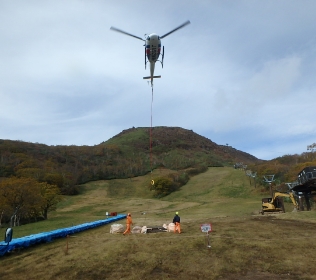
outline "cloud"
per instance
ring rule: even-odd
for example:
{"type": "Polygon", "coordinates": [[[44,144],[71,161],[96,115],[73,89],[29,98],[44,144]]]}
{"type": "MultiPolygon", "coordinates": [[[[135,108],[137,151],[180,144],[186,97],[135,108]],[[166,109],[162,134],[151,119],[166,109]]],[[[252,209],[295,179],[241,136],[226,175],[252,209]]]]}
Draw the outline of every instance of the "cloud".
{"type": "Polygon", "coordinates": [[[269,158],[282,152],[287,153],[305,151],[305,146],[315,142],[316,132],[314,121],[315,70],[316,60],[315,44],[316,20],[314,14],[316,2],[307,0],[303,5],[295,1],[216,1],[160,1],[158,12],[152,13],[144,3],[119,0],[114,2],[77,0],[63,1],[18,1],[0,3],[0,15],[2,22],[0,29],[0,122],[1,126],[0,139],[17,139],[54,145],[61,144],[95,145],[130,127],[149,126],[151,115],[151,87],[141,78],[148,75],[149,70],[144,68],[144,47],[141,41],[109,30],[112,25],[141,37],[146,33],[164,34],[189,19],[191,24],[162,40],[165,50],[164,68],[157,62],[155,73],[163,76],[154,83],[153,125],[178,126],[190,129],[220,144],[226,143],[262,158],[269,158]]]}

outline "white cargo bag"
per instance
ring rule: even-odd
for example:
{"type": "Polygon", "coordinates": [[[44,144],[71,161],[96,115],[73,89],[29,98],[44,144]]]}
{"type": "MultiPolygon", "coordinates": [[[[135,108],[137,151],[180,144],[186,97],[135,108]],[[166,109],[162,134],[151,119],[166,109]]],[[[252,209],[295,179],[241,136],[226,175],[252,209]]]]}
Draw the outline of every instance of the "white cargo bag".
{"type": "Polygon", "coordinates": [[[146,234],[147,232],[147,226],[143,226],[141,230],[141,233],[146,234]]]}
{"type": "Polygon", "coordinates": [[[131,234],[132,232],[133,234],[136,233],[141,233],[142,227],[138,226],[136,226],[131,230],[131,234]]]}
{"type": "Polygon", "coordinates": [[[175,226],[175,224],[173,223],[169,223],[167,230],[169,232],[174,232],[175,226]]]}
{"type": "Polygon", "coordinates": [[[123,233],[124,231],[124,226],[121,224],[112,224],[110,229],[110,233],[123,233]]]}

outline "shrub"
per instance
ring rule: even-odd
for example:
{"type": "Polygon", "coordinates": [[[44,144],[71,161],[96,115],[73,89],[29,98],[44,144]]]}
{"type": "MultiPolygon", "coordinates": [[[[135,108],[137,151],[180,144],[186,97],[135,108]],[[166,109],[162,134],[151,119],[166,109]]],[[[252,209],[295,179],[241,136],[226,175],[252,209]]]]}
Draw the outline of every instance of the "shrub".
{"type": "Polygon", "coordinates": [[[154,179],[154,184],[151,184],[150,187],[151,190],[154,191],[154,197],[162,197],[167,195],[174,191],[176,189],[176,185],[173,180],[167,177],[159,177],[154,179]]]}

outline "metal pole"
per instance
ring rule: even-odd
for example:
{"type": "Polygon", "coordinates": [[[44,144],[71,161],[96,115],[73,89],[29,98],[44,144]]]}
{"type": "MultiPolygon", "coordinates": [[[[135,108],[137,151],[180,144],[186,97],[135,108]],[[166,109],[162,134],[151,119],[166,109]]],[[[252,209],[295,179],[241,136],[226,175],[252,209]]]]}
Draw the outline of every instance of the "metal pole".
{"type": "Polygon", "coordinates": [[[13,225],[13,219],[15,216],[18,210],[18,207],[16,207],[15,211],[11,217],[10,222],[10,226],[12,229],[13,225]]]}
{"type": "Polygon", "coordinates": [[[209,234],[207,231],[207,238],[208,242],[207,247],[210,248],[211,248],[210,241],[209,234]]]}
{"type": "Polygon", "coordinates": [[[265,182],[269,184],[270,194],[272,198],[273,196],[272,188],[271,184],[274,180],[274,176],[276,175],[266,175],[264,176],[265,182]]]}

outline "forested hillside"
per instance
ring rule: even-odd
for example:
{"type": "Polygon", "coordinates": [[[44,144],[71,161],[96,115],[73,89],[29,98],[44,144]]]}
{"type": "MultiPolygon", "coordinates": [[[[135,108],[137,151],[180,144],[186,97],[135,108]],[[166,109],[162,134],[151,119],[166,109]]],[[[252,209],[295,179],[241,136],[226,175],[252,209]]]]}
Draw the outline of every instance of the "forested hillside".
{"type": "Polygon", "coordinates": [[[287,155],[268,161],[262,161],[251,155],[226,145],[219,145],[204,137],[197,134],[190,130],[174,127],[154,127],[150,134],[150,128],[133,128],[125,130],[107,141],[94,146],[52,146],[36,143],[29,143],[21,141],[0,140],[0,226],[2,220],[7,222],[14,217],[14,223],[21,219],[26,222],[48,217],[48,212],[54,209],[61,198],[61,194],[73,195],[78,193],[80,184],[97,180],[130,178],[144,175],[157,168],[170,170],[162,176],[155,177],[148,185],[155,197],[165,196],[178,189],[189,181],[191,176],[207,171],[207,167],[238,166],[245,170],[246,174],[257,174],[253,179],[258,185],[263,184],[263,176],[269,174],[275,174],[274,184],[295,181],[298,172],[306,166],[316,165],[316,159],[315,152],[305,153],[301,155],[287,155]]]}
{"type": "Polygon", "coordinates": [[[210,140],[191,131],[180,128],[170,127],[155,127],[152,131],[152,155],[150,154],[150,137],[149,128],[131,128],[98,145],[92,146],[48,146],[43,144],[6,140],[0,140],[0,177],[12,177],[10,176],[33,178],[40,182],[46,182],[53,185],[57,185],[63,194],[72,194],[76,192],[76,185],[95,180],[133,177],[146,174],[151,170],[159,166],[175,170],[204,166],[219,166],[232,165],[236,162],[254,163],[260,161],[251,155],[227,146],[218,145],[210,140]],[[150,161],[151,155],[152,163],[150,161]]]}
{"type": "Polygon", "coordinates": [[[191,131],[180,128],[164,127],[157,127],[152,129],[152,134],[149,128],[132,128],[124,131],[109,140],[94,146],[49,146],[42,144],[18,141],[0,140],[0,226],[2,221],[7,222],[11,220],[12,225],[48,218],[48,212],[55,209],[61,198],[61,194],[71,195],[79,193],[78,185],[86,182],[105,179],[131,178],[145,174],[158,167],[173,171],[162,177],[153,178],[155,183],[149,184],[153,191],[153,195],[157,197],[164,196],[176,190],[186,183],[191,176],[206,171],[208,166],[232,166],[236,162],[254,163],[260,160],[248,154],[230,147],[217,145],[210,140],[191,131]]]}
{"type": "MultiPolygon", "coordinates": [[[[250,164],[246,167],[254,173],[257,173],[256,177],[258,182],[259,183],[263,184],[263,175],[275,175],[274,177],[275,181],[272,183],[275,185],[281,185],[285,183],[291,183],[296,181],[298,173],[306,167],[311,166],[316,166],[316,154],[315,150],[310,152],[306,152],[299,155],[298,154],[290,155],[286,155],[267,161],[262,161],[255,163],[250,164]]],[[[285,189],[289,189],[286,186],[285,189]]]]}

